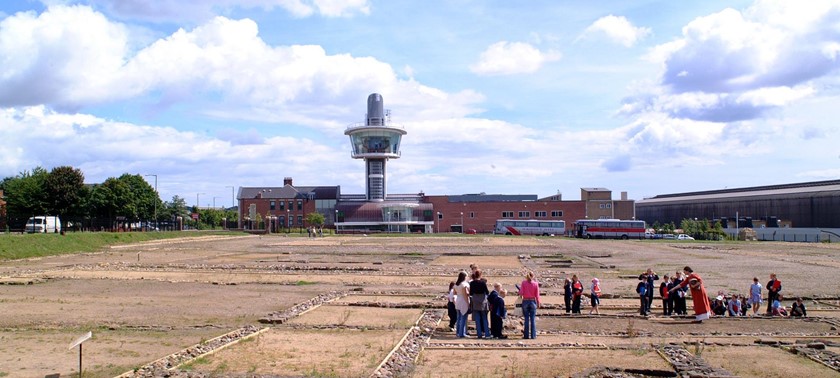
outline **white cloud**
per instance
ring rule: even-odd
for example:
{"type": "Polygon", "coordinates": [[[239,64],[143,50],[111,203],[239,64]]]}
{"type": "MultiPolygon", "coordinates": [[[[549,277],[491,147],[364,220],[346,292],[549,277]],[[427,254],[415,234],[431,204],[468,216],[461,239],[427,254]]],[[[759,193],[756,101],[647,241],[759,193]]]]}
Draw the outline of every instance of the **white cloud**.
{"type": "Polygon", "coordinates": [[[838,50],[836,25],[840,22],[840,2],[816,1],[813,7],[796,7],[786,2],[760,1],[744,11],[728,9],[706,16],[696,18],[682,29],[682,38],[655,47],[646,55],[649,60],[662,64],[663,72],[659,83],[646,93],[627,100],[620,111],[627,113],[651,111],[664,112],[678,118],[724,122],[757,119],[766,115],[768,111],[791,105],[805,98],[817,95],[820,81],[829,80],[835,76],[840,63],[836,58],[838,50]]]}
{"type": "Polygon", "coordinates": [[[605,35],[611,41],[622,45],[626,47],[631,47],[646,37],[651,34],[651,29],[644,27],[637,27],[624,17],[620,16],[608,15],[597,20],[585,30],[579,39],[589,36],[601,34],[605,35]]]}
{"type": "Polygon", "coordinates": [[[108,178],[127,173],[154,173],[159,175],[164,200],[184,191],[205,191],[208,185],[222,185],[207,179],[223,177],[239,185],[276,185],[277,161],[284,162],[283,174],[293,176],[301,183],[326,181],[324,176],[337,175],[351,167],[353,162],[343,149],[338,150],[310,139],[279,136],[250,141],[246,144],[233,144],[223,140],[167,127],[157,127],[110,121],[94,116],[82,114],[63,114],[37,106],[3,109],[0,113],[0,137],[4,142],[0,147],[2,177],[11,176],[22,170],[40,166],[48,168],[61,165],[69,165],[82,169],[88,182],[101,182],[108,178]],[[310,169],[314,155],[331,163],[316,170],[310,169]]]}
{"type": "Polygon", "coordinates": [[[470,66],[471,72],[481,75],[509,75],[516,74],[533,73],[537,71],[546,63],[559,60],[561,56],[560,52],[550,51],[543,52],[528,43],[500,41],[489,46],[481,55],[478,62],[470,66]]]}
{"type": "Polygon", "coordinates": [[[354,57],[346,54],[328,55],[322,47],[313,45],[269,46],[260,36],[256,23],[247,19],[239,20],[217,17],[191,30],[181,29],[140,49],[132,55],[127,47],[131,43],[123,25],[107,21],[103,15],[81,6],[70,7],[56,6],[39,15],[24,13],[9,17],[0,24],[0,90],[0,106],[20,106],[44,104],[61,109],[80,109],[88,106],[153,95],[162,107],[210,94],[221,97],[216,104],[203,110],[204,114],[219,118],[252,120],[266,122],[291,122],[304,125],[342,127],[331,120],[358,114],[349,107],[357,101],[359,88],[369,88],[403,101],[407,112],[425,112],[431,109],[446,109],[456,117],[478,111],[473,104],[483,99],[472,91],[449,94],[429,89],[411,79],[401,80],[390,65],[369,57],[354,57]]]}

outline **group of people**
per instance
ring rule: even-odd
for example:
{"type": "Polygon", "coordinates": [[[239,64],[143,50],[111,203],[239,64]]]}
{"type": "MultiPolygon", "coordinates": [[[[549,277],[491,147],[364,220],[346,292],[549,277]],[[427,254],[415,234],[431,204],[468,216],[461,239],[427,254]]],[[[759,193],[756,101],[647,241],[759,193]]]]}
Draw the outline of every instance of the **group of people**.
{"type": "MultiPolygon", "coordinates": [[[[456,281],[450,282],[448,297],[449,326],[459,338],[466,337],[468,316],[472,313],[475,324],[477,338],[508,338],[503,333],[503,322],[507,315],[505,300],[507,292],[500,283],[494,283],[492,292],[477,265],[471,264],[469,273],[461,270],[456,281]]],[[[722,291],[712,301],[707,294],[702,278],[689,265],[671,275],[665,274],[659,286],[659,294],[662,300],[663,316],[687,315],[686,298],[690,292],[696,322],[701,322],[713,316],[748,316],[749,310],[756,316],[762,304],[762,287],[757,277],[753,278],[753,283],[750,287],[748,296],[735,294],[727,297],[722,291]]],[[[528,271],[522,283],[516,286],[520,298],[524,324],[523,339],[533,339],[537,336],[535,321],[537,309],[541,306],[540,289],[533,272],[528,271]]],[[[766,286],[768,293],[768,303],[765,315],[803,317],[808,314],[801,298],[796,298],[789,312],[781,303],[781,282],[773,272],[766,286]]],[[[640,300],[640,315],[650,315],[653,301],[655,282],[661,278],[650,268],[640,275],[636,290],[640,300]]],[[[584,287],[576,274],[564,280],[564,305],[567,313],[580,314],[584,287]]],[[[599,278],[593,278],[589,286],[590,306],[589,314],[600,314],[599,308],[602,291],[599,278]]]]}
{"type": "MultiPolygon", "coordinates": [[[[566,313],[581,314],[581,304],[584,288],[577,275],[578,274],[574,274],[570,277],[566,277],[564,284],[564,302],[566,313]]],[[[599,308],[602,291],[600,285],[600,280],[597,278],[593,278],[589,286],[590,302],[591,309],[588,314],[600,314],[599,308]]]]}
{"type": "Polygon", "coordinates": [[[782,287],[781,282],[777,277],[775,273],[771,273],[769,282],[763,287],[756,276],[753,279],[753,283],[749,286],[749,296],[736,294],[728,295],[720,291],[712,303],[712,310],[715,315],[722,316],[750,316],[750,309],[753,316],[758,316],[762,302],[762,289],[766,288],[768,292],[768,297],[765,315],[769,316],[794,317],[803,317],[807,316],[807,310],[801,297],[797,297],[792,304],[789,312],[782,302],[783,297],[781,293],[782,287]]]}
{"type": "MultiPolygon", "coordinates": [[[[492,284],[494,290],[490,291],[487,281],[482,275],[481,270],[474,264],[470,264],[470,275],[465,271],[459,272],[457,280],[450,282],[448,296],[448,313],[450,320],[449,325],[450,329],[455,331],[458,338],[463,338],[467,336],[467,321],[471,313],[475,322],[476,337],[480,339],[485,338],[507,339],[503,332],[503,322],[507,315],[507,311],[505,307],[505,299],[507,292],[500,283],[492,284]]],[[[536,328],[535,321],[537,309],[541,304],[539,284],[534,278],[533,273],[529,271],[520,285],[516,285],[518,293],[522,300],[521,306],[525,325],[523,335],[523,339],[536,339],[536,328]]]]}

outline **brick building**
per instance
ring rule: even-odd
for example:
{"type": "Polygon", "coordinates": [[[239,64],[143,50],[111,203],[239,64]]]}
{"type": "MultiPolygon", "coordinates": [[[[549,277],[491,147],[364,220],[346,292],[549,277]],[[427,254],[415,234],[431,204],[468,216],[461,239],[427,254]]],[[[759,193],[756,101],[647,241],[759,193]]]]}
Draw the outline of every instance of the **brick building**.
{"type": "Polygon", "coordinates": [[[316,212],[324,215],[326,225],[334,225],[337,201],[340,195],[340,186],[294,186],[292,177],[285,177],[283,187],[240,187],[237,196],[239,219],[239,228],[248,229],[268,229],[272,232],[278,232],[310,226],[304,221],[309,213],[316,212]]]}
{"type": "Polygon", "coordinates": [[[572,229],[574,222],[579,219],[633,219],[633,201],[626,198],[626,193],[622,192],[622,197],[618,200],[612,199],[612,192],[604,188],[581,188],[581,200],[562,200],[560,194],[539,199],[536,195],[520,195],[480,194],[424,196],[424,202],[432,203],[435,216],[434,232],[460,232],[473,229],[480,233],[489,233],[493,231],[496,221],[500,219],[544,220],[562,220],[566,222],[567,231],[572,229]]]}

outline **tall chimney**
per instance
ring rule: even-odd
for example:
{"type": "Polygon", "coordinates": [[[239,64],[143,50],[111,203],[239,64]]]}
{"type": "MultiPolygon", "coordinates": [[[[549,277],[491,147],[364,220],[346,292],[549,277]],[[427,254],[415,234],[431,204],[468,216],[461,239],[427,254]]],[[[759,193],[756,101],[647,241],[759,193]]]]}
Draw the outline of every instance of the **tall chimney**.
{"type": "Polygon", "coordinates": [[[292,177],[285,177],[284,180],[284,186],[293,186],[293,182],[292,177]]]}
{"type": "Polygon", "coordinates": [[[628,199],[628,192],[624,191],[622,191],[621,194],[621,200],[623,201],[627,201],[628,199]]]}

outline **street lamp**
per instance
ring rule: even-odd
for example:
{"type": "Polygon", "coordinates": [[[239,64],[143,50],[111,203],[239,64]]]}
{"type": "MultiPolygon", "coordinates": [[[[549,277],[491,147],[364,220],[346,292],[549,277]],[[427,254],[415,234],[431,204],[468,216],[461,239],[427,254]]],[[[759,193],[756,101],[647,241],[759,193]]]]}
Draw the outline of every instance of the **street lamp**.
{"type": "Polygon", "coordinates": [[[340,210],[336,209],[333,211],[335,212],[334,225],[336,235],[338,233],[338,229],[337,225],[338,221],[339,211],[340,210]]]}
{"type": "Polygon", "coordinates": [[[437,233],[440,233],[440,228],[441,212],[437,212],[437,233]]]}
{"type": "Polygon", "coordinates": [[[157,174],[147,174],[146,177],[150,176],[154,176],[155,180],[155,191],[156,197],[154,203],[154,213],[155,227],[155,231],[159,230],[158,229],[158,223],[156,207],[157,203],[159,199],[159,196],[157,188],[157,174]]]}
{"type": "Polygon", "coordinates": [[[287,234],[291,232],[291,230],[290,230],[292,222],[291,221],[290,209],[287,208],[287,220],[286,218],[287,226],[287,234]]]}
{"type": "Polygon", "coordinates": [[[214,196],[213,199],[213,207],[214,211],[216,208],[216,204],[215,200],[218,198],[222,198],[223,197],[214,196]]]}
{"type": "Polygon", "coordinates": [[[462,234],[465,233],[463,217],[463,212],[460,212],[461,220],[461,232],[462,234]]]}

